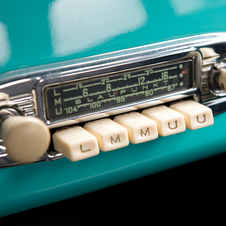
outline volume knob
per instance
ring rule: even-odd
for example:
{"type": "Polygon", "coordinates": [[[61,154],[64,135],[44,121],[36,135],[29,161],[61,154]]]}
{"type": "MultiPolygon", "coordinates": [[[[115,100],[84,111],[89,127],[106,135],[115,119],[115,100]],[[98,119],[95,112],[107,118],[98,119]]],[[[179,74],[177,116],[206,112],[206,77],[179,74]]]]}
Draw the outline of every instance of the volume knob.
{"type": "Polygon", "coordinates": [[[50,140],[50,134],[49,130],[43,121],[42,122],[40,119],[33,117],[15,116],[5,119],[1,126],[1,133],[3,141],[3,145],[6,147],[6,151],[8,154],[9,158],[16,162],[21,163],[29,163],[33,162],[43,156],[49,146],[50,140]]]}
{"type": "Polygon", "coordinates": [[[222,69],[219,71],[218,80],[217,82],[218,84],[222,90],[226,91],[226,69],[222,69]]]}

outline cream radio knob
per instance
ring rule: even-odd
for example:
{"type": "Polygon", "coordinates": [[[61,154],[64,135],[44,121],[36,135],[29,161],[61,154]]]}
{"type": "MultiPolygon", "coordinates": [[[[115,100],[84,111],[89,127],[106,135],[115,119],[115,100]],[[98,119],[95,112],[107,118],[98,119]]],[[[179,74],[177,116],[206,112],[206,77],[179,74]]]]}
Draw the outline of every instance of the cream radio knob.
{"type": "Polygon", "coordinates": [[[3,141],[3,145],[6,147],[6,151],[8,154],[9,158],[16,162],[21,163],[29,163],[33,162],[43,156],[47,150],[49,146],[50,140],[50,132],[48,128],[43,121],[39,119],[34,117],[14,116],[15,117],[10,117],[3,121],[1,127],[1,133],[3,141]]]}
{"type": "Polygon", "coordinates": [[[222,90],[226,91],[226,69],[222,69],[219,71],[218,80],[218,84],[222,90]]]}

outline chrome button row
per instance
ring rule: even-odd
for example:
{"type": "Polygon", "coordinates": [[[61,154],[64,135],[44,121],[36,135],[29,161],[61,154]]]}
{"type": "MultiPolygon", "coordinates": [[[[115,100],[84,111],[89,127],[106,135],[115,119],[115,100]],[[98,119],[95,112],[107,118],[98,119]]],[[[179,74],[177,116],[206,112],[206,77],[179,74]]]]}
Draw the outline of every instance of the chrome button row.
{"type": "Polygon", "coordinates": [[[83,128],[80,126],[76,126],[58,131],[53,134],[53,142],[55,150],[61,153],[71,161],[76,161],[88,158],[99,154],[99,149],[104,152],[110,151],[124,147],[131,143],[136,144],[146,142],[158,138],[158,135],[167,136],[185,131],[186,127],[192,130],[202,128],[213,124],[213,115],[211,109],[203,105],[191,100],[187,100],[174,103],[167,107],[162,105],[143,110],[141,113],[135,112],[125,114],[117,116],[112,120],[107,118],[86,123],[83,128]]]}

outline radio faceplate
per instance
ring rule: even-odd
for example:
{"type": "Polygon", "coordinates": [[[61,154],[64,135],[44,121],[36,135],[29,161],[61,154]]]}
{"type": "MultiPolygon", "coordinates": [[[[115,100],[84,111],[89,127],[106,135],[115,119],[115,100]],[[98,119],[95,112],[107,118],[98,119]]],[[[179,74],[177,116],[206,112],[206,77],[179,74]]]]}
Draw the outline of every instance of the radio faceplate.
{"type": "Polygon", "coordinates": [[[158,54],[146,54],[137,53],[125,55],[123,61],[121,55],[112,59],[107,58],[106,62],[98,60],[86,65],[85,69],[83,67],[73,70],[66,70],[57,75],[53,78],[49,78],[45,74],[37,83],[35,90],[37,110],[36,114],[52,128],[62,125],[67,125],[82,121],[82,122],[103,117],[103,114],[115,115],[121,112],[125,112],[130,108],[136,108],[142,104],[153,106],[153,101],[158,101],[162,99],[167,102],[167,98],[176,100],[182,97],[193,96],[196,100],[200,99],[201,63],[201,54],[197,51],[192,51],[190,47],[185,49],[169,52],[162,52],[159,50],[158,54]]]}
{"type": "MultiPolygon", "coordinates": [[[[134,106],[138,104],[148,102],[152,99],[156,99],[177,93],[188,93],[195,87],[194,74],[194,62],[192,58],[176,63],[169,63],[158,65],[148,65],[126,70],[96,76],[97,72],[90,74],[95,74],[87,78],[62,84],[51,85],[43,87],[43,102],[45,105],[45,119],[51,122],[49,123],[61,120],[74,119],[91,114],[110,111],[116,109],[124,108],[126,106],[134,106]]],[[[146,64],[147,62],[144,61],[139,64],[146,64]]]]}
{"type": "MultiPolygon", "coordinates": [[[[170,102],[188,97],[212,108],[214,115],[226,110],[225,101],[226,92],[221,90],[217,85],[213,86],[221,91],[221,96],[217,96],[211,89],[215,80],[209,80],[209,75],[213,70],[217,70],[218,66],[224,64],[225,52],[225,33],[218,33],[191,37],[155,44],[77,60],[49,65],[31,68],[10,72],[10,78],[4,81],[0,86],[0,91],[9,94],[10,100],[3,108],[16,105],[24,115],[37,117],[44,121],[49,128],[55,130],[60,127],[76,124],[131,111],[139,111],[144,108],[170,102]]],[[[0,156],[0,167],[17,164],[8,159],[3,147],[0,156]]],[[[61,153],[48,153],[39,160],[41,161],[57,159],[63,157],[61,153]]]]}

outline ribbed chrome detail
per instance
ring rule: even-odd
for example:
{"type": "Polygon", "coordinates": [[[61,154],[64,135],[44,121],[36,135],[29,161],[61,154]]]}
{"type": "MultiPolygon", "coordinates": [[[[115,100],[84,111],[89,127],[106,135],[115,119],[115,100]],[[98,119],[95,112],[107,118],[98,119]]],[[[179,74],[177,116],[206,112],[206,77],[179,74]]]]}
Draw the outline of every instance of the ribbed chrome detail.
{"type": "Polygon", "coordinates": [[[14,105],[16,104],[17,105],[22,109],[27,116],[32,116],[36,115],[34,113],[34,108],[32,99],[32,95],[29,93],[27,94],[26,94],[15,96],[10,97],[10,101],[7,103],[14,105]]]}
{"type": "Polygon", "coordinates": [[[210,91],[208,83],[208,77],[211,70],[216,63],[217,61],[216,55],[212,57],[204,58],[203,60],[202,69],[201,82],[202,96],[202,100],[203,102],[207,101],[211,99],[214,99],[215,97],[210,91]]]}

